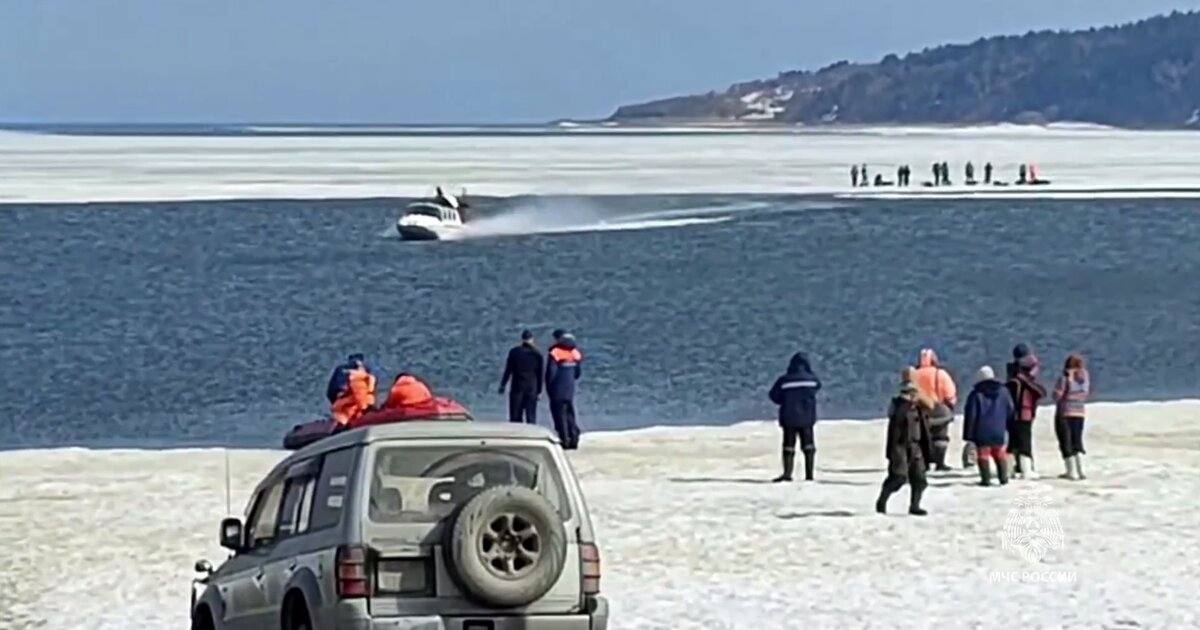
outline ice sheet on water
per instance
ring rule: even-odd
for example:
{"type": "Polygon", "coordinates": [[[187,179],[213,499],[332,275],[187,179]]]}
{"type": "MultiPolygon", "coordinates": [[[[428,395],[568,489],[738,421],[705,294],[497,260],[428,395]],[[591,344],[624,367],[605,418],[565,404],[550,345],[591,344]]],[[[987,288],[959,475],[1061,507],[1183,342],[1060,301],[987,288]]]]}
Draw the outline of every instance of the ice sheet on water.
{"type": "MultiPolygon", "coordinates": [[[[1090,406],[1086,436],[1088,481],[1076,483],[1056,479],[1060,470],[1049,413],[1039,416],[1034,437],[1042,480],[981,489],[967,470],[933,475],[925,503],[931,514],[923,520],[902,515],[907,489],[894,496],[891,516],[877,516],[871,508],[884,470],[881,422],[825,422],[818,426],[817,484],[764,484],[778,470],[778,432],[772,423],[743,423],[729,427],[661,428],[584,435],[583,448],[571,455],[588,497],[604,557],[603,591],[612,599],[614,629],[732,628],[1008,628],[1195,627],[1200,611],[1193,586],[1200,567],[1200,531],[1194,499],[1200,488],[1200,401],[1090,406]],[[1063,541],[1034,566],[1004,547],[1003,533],[1018,501],[1032,487],[1044,489],[1049,499],[1041,515],[1060,523],[1063,541]]],[[[4,452],[0,465],[0,627],[74,629],[184,628],[191,566],[197,558],[222,559],[216,540],[218,520],[225,515],[223,450],[110,451],[62,450],[4,452]]],[[[284,453],[272,451],[231,451],[235,514],[256,482],[284,453]]]]}
{"type": "Polygon", "coordinates": [[[340,137],[336,136],[132,137],[71,136],[7,133],[0,135],[0,202],[59,202],[212,199],[409,197],[427,195],[435,184],[463,184],[476,195],[699,193],[838,193],[848,191],[850,164],[867,164],[871,172],[894,178],[897,165],[911,164],[918,186],[934,161],[948,161],[955,180],[968,160],[994,163],[998,178],[1012,181],[1019,164],[1034,162],[1053,186],[1029,194],[1052,194],[1055,189],[1195,188],[1200,165],[1200,135],[1193,132],[1135,132],[1103,129],[1013,128],[915,129],[894,128],[776,133],[727,129],[719,133],[699,131],[651,136],[605,131],[559,135],[340,137]]]}

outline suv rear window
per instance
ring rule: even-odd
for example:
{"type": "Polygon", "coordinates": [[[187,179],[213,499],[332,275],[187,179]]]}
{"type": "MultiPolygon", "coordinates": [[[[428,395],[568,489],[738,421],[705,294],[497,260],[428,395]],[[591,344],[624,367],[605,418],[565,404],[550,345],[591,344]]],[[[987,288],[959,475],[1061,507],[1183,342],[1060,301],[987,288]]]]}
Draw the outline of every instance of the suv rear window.
{"type": "Polygon", "coordinates": [[[484,447],[434,446],[381,447],[375,455],[371,481],[369,517],[375,523],[435,523],[448,516],[458,507],[485,489],[503,485],[519,485],[537,490],[551,502],[564,520],[570,520],[571,514],[560,473],[547,448],[534,447],[484,447]]]}

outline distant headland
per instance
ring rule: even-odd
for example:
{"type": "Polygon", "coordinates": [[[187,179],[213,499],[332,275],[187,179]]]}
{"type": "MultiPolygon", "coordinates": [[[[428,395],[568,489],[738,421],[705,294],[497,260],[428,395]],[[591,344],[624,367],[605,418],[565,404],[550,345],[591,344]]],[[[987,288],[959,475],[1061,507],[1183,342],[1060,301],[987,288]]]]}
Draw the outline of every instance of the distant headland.
{"type": "Polygon", "coordinates": [[[875,63],[839,62],[814,72],[801,70],[783,72],[774,78],[736,84],[721,92],[673,97],[620,107],[607,121],[635,125],[739,123],[749,125],[973,125],[995,123],[1044,124],[1059,122],[1090,123],[1125,128],[1200,129],[1200,12],[1176,12],[1127,24],[1074,31],[1044,31],[985,38],[969,44],[947,45],[899,56],[892,54],[875,63]]]}

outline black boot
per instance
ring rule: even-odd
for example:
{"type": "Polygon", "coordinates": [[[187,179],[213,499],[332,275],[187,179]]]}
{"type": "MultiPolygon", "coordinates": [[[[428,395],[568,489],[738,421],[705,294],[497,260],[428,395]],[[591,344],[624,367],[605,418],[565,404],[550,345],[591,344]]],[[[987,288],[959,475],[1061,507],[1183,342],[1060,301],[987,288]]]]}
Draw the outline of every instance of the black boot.
{"type": "Polygon", "coordinates": [[[940,472],[952,470],[945,462],[947,447],[943,445],[933,446],[933,453],[935,461],[935,469],[940,472]]]}
{"type": "Polygon", "coordinates": [[[918,484],[916,485],[911,485],[911,492],[909,512],[910,515],[923,516],[927,515],[927,511],[921,508],[920,505],[921,498],[925,489],[923,485],[918,484]]]}
{"type": "Polygon", "coordinates": [[[980,485],[985,487],[990,486],[991,479],[990,460],[977,460],[977,466],[979,471],[981,482],[980,480],[980,485]]]}
{"type": "Polygon", "coordinates": [[[815,451],[804,451],[805,467],[805,477],[806,481],[814,481],[815,455],[815,451]]]}
{"type": "Polygon", "coordinates": [[[1002,457],[992,459],[995,463],[998,478],[1000,485],[1006,485],[1009,480],[1008,461],[1003,457],[1002,457]]]}
{"type": "Polygon", "coordinates": [[[881,514],[886,514],[887,503],[890,496],[902,486],[905,478],[889,475],[882,484],[880,493],[875,506],[877,512],[881,514]]]}
{"type": "Polygon", "coordinates": [[[782,452],[782,460],[783,474],[772,480],[774,483],[787,482],[792,481],[793,476],[795,453],[794,449],[785,448],[782,452]]]}

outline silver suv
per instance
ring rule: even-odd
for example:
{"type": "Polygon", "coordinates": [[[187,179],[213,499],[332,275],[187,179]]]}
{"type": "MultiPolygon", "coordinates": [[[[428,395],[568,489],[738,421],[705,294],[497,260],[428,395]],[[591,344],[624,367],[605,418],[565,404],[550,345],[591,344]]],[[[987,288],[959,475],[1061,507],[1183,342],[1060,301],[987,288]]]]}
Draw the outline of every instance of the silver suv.
{"type": "Polygon", "coordinates": [[[220,543],[234,554],[215,570],[205,560],[197,561],[191,608],[192,630],[606,630],[609,602],[599,594],[600,558],[587,508],[577,480],[555,436],[544,428],[522,424],[433,421],[365,427],[325,438],[290,455],[276,466],[256,488],[245,511],[246,519],[226,518],[220,525],[220,543]]]}

